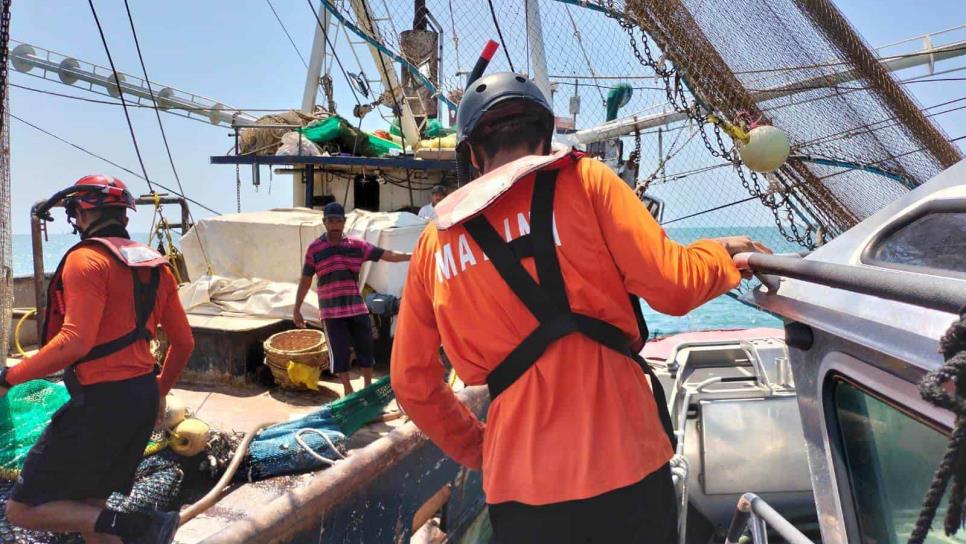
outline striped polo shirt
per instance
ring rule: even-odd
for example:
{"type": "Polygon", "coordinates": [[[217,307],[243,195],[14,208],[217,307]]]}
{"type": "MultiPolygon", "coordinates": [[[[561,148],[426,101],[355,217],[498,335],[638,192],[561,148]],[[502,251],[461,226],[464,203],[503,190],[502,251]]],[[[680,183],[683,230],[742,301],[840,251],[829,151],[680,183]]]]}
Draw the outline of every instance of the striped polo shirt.
{"type": "Polygon", "coordinates": [[[358,238],[344,237],[337,243],[333,244],[329,242],[325,234],[313,241],[307,249],[302,274],[306,276],[316,275],[321,319],[334,319],[368,314],[368,310],[359,292],[358,275],[364,261],[377,261],[382,257],[384,250],[358,238]]]}

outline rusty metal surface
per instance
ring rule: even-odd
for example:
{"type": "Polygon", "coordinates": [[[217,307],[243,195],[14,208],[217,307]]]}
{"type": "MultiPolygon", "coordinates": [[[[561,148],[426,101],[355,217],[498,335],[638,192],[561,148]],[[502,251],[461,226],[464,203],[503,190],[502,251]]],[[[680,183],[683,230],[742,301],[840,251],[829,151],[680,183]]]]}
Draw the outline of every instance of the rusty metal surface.
{"type": "MultiPolygon", "coordinates": [[[[325,542],[407,542],[412,533],[412,523],[417,510],[446,484],[452,485],[452,492],[445,508],[444,523],[451,537],[468,526],[483,506],[480,472],[467,472],[442,453],[410,422],[364,448],[355,451],[345,460],[319,473],[304,486],[288,491],[267,505],[252,505],[252,516],[232,524],[201,542],[207,544],[325,542]]],[[[458,396],[478,417],[484,414],[489,404],[489,398],[484,387],[472,387],[459,392],[458,396]]]]}

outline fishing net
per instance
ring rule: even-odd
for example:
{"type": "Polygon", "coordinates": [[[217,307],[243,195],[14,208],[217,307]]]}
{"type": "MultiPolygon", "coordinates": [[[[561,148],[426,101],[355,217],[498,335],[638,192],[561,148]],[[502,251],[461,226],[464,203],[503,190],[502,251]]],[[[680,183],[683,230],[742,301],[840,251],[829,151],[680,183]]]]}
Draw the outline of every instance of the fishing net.
{"type": "MultiPolygon", "coordinates": [[[[334,28],[345,38],[358,43],[361,34],[386,52],[387,59],[408,58],[428,76],[417,84],[432,87],[443,119],[447,117],[445,100],[457,104],[468,74],[488,38],[502,42],[487,71],[513,70],[536,75],[540,72],[532,53],[543,47],[556,116],[570,119],[579,131],[573,137],[583,144],[610,141],[622,148],[621,156],[639,190],[666,202],[663,223],[675,239],[724,235],[720,227],[771,227],[759,233],[765,243],[781,249],[809,248],[844,231],[959,159],[962,154],[929,119],[948,111],[916,104],[828,0],[491,0],[475,2],[424,1],[431,18],[427,28],[439,27],[439,70],[426,70],[408,53],[401,35],[415,24],[414,2],[369,1],[367,12],[355,12],[356,2],[332,2],[334,28]],[[728,133],[707,119],[709,113],[732,123],[772,124],[789,134],[793,158],[773,174],[755,174],[743,166],[728,133]],[[608,125],[608,97],[619,85],[632,90],[625,102],[608,125]],[[636,118],[637,130],[627,127],[636,118]],[[637,167],[628,158],[637,155],[637,167]]],[[[381,99],[385,108],[374,109],[390,123],[395,103],[379,81],[377,68],[368,56],[345,59],[346,70],[366,80],[371,92],[358,100],[381,99]]],[[[932,42],[935,47],[958,36],[948,34],[932,42]]],[[[410,100],[426,100],[425,96],[407,91],[410,100]]],[[[893,50],[901,58],[912,50],[893,50]]]]}
{"type": "Polygon", "coordinates": [[[12,242],[11,219],[10,162],[9,117],[9,100],[7,74],[10,12],[11,0],[4,0],[0,17],[0,67],[0,139],[0,367],[6,366],[6,357],[10,344],[10,326],[12,314],[13,294],[12,242]]]}
{"type": "MultiPolygon", "coordinates": [[[[130,495],[126,496],[115,493],[107,501],[108,508],[124,512],[158,510],[171,510],[178,507],[177,501],[183,476],[179,463],[171,454],[148,457],[141,462],[137,470],[135,482],[130,495]]],[[[22,544],[81,544],[85,541],[77,533],[55,533],[27,530],[10,525],[4,514],[5,508],[13,490],[13,482],[0,482],[0,542],[22,544]]]]}
{"type": "MultiPolygon", "coordinates": [[[[33,380],[13,387],[0,402],[0,480],[15,480],[19,474],[26,456],[45,430],[53,416],[71,397],[62,383],[55,383],[44,380],[33,380]]],[[[154,454],[166,447],[166,441],[162,435],[152,436],[145,450],[146,455],[154,454]]]]}
{"type": "Polygon", "coordinates": [[[13,387],[4,398],[0,400],[0,478],[13,481],[19,473],[27,454],[39,438],[49,423],[54,413],[69,400],[69,395],[64,385],[41,380],[35,380],[13,387]]]}
{"type": "Polygon", "coordinates": [[[347,438],[378,416],[394,396],[387,375],[368,387],[325,405],[318,411],[292,421],[270,427],[262,431],[252,442],[242,468],[238,474],[237,479],[253,481],[289,474],[299,473],[323,468],[344,455],[347,438]]]}

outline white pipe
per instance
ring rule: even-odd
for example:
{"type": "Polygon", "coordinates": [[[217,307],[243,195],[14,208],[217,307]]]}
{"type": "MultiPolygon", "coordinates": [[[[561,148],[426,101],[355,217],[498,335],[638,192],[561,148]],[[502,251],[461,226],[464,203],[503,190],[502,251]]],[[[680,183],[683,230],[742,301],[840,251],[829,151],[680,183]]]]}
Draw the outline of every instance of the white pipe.
{"type": "MultiPolygon", "coordinates": [[[[78,80],[103,89],[110,96],[119,97],[118,88],[110,69],[84,62],[92,70],[81,66],[81,62],[73,58],[65,57],[59,62],[50,58],[53,52],[22,43],[11,50],[9,63],[19,72],[28,73],[38,68],[44,72],[42,78],[73,86],[78,80]],[[101,69],[105,75],[97,74],[96,69],[101,69]],[[46,54],[42,57],[38,54],[38,50],[46,54]],[[56,73],[57,79],[49,76],[56,73]]],[[[182,110],[186,112],[206,116],[212,124],[249,124],[255,122],[255,117],[207,99],[198,100],[198,96],[155,83],[151,87],[156,90],[153,97],[159,107],[165,109],[182,110]],[[178,94],[188,95],[187,99],[178,94]]],[[[118,78],[121,82],[120,89],[124,94],[150,101],[152,100],[152,93],[140,78],[135,77],[118,72],[118,78]]]]}
{"type": "MultiPolygon", "coordinates": [[[[322,67],[326,52],[326,38],[330,22],[330,13],[320,5],[319,13],[322,26],[313,16],[312,21],[315,31],[309,65],[307,71],[302,103],[302,111],[307,114],[313,114],[316,105],[315,101],[320,81],[322,67]]],[[[335,55],[335,51],[330,52],[335,55]]]]}

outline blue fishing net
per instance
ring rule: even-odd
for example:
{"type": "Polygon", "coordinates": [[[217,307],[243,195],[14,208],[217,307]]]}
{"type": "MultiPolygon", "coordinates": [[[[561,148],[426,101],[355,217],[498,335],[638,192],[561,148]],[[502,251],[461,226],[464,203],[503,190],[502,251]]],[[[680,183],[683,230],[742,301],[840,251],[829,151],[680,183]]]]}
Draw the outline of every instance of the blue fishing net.
{"type": "Polygon", "coordinates": [[[242,468],[236,476],[236,480],[256,481],[272,477],[321,469],[332,464],[318,457],[334,461],[342,457],[347,438],[378,416],[394,396],[387,375],[366,388],[325,405],[319,410],[296,420],[270,427],[262,431],[251,444],[242,468]]]}

